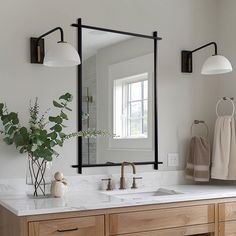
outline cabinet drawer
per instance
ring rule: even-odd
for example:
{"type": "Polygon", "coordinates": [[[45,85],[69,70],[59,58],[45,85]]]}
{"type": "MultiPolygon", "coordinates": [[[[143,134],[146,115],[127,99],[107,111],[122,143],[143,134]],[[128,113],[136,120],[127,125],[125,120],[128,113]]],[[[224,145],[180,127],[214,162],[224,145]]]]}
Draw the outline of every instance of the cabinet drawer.
{"type": "Polygon", "coordinates": [[[236,221],[231,221],[227,222],[223,222],[219,224],[219,236],[236,236],[236,221]]]}
{"type": "Polygon", "coordinates": [[[181,228],[168,229],[152,231],[136,233],[128,234],[124,234],[121,236],[181,236],[200,235],[208,235],[215,232],[214,231],[215,226],[212,222],[212,224],[207,224],[194,226],[180,227],[181,228]]]}
{"type": "Polygon", "coordinates": [[[29,223],[29,235],[32,236],[85,236],[83,235],[90,236],[104,236],[104,216],[94,216],[90,217],[72,218],[55,220],[45,221],[33,222],[29,223]]]}
{"type": "Polygon", "coordinates": [[[222,221],[236,220],[236,202],[229,202],[227,203],[223,203],[219,204],[219,220],[222,221]]]}
{"type": "Polygon", "coordinates": [[[110,215],[110,235],[123,234],[148,231],[150,230],[167,229],[165,228],[179,227],[192,225],[196,225],[212,223],[214,222],[214,204],[206,205],[186,207],[167,209],[155,210],[125,213],[115,214],[110,215]]]}

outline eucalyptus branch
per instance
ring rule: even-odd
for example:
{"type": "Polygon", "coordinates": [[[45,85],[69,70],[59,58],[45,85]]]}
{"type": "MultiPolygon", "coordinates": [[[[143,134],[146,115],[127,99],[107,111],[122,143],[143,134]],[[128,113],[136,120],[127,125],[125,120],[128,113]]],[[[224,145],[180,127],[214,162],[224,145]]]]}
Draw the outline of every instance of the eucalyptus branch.
{"type": "Polygon", "coordinates": [[[81,131],[72,133],[65,136],[64,139],[66,140],[77,137],[94,138],[98,137],[99,136],[111,136],[109,132],[101,130],[84,130],[86,131],[81,131]]]}
{"type": "Polygon", "coordinates": [[[29,110],[30,116],[29,122],[30,126],[30,129],[26,127],[20,125],[18,114],[13,112],[8,112],[6,104],[0,103],[0,118],[3,122],[4,130],[0,130],[0,134],[5,135],[4,142],[9,145],[14,144],[20,153],[28,153],[29,155],[38,159],[40,158],[46,161],[52,161],[53,158],[58,156],[58,153],[54,150],[56,146],[63,147],[64,141],[76,137],[95,138],[99,136],[111,136],[107,131],[99,130],[88,130],[70,133],[71,134],[66,134],[64,131],[66,127],[65,122],[69,119],[66,113],[73,110],[67,105],[73,100],[73,96],[69,93],[67,93],[59,97],[58,101],[53,101],[54,108],[58,109],[59,113],[57,116],[50,116],[46,119],[50,109],[47,109],[41,117],[39,117],[39,107],[38,98],[35,99],[34,103],[30,102],[30,106],[29,110]],[[45,126],[49,123],[51,128],[47,129],[46,130],[45,126]]]}
{"type": "Polygon", "coordinates": [[[45,128],[45,127],[49,122],[44,121],[46,120],[46,115],[48,115],[48,114],[51,109],[49,107],[41,116],[38,122],[39,126],[41,129],[45,128]]]}

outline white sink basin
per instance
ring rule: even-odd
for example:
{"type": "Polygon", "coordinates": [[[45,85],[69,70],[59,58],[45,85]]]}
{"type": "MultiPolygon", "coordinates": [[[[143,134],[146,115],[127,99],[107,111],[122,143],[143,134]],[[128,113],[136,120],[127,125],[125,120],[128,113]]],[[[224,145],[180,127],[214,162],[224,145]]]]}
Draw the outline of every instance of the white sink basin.
{"type": "Polygon", "coordinates": [[[111,192],[104,193],[106,194],[117,198],[127,200],[142,200],[159,197],[162,196],[174,195],[179,194],[183,194],[180,192],[178,192],[174,190],[163,188],[159,188],[159,189],[151,191],[141,191],[135,190],[131,192],[127,192],[127,191],[123,190],[111,192]]]}

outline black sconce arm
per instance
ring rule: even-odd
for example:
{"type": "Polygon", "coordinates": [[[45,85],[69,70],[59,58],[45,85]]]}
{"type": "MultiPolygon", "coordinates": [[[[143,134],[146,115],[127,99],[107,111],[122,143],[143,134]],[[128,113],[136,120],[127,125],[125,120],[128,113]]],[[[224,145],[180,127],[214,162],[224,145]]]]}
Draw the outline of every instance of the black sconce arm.
{"type": "Polygon", "coordinates": [[[47,32],[36,38],[31,38],[31,63],[43,64],[41,63],[43,63],[44,53],[45,55],[44,48],[44,37],[58,30],[60,31],[60,36],[61,40],[58,42],[64,42],[64,33],[62,28],[61,27],[57,27],[47,32]]]}
{"type": "Polygon", "coordinates": [[[214,49],[215,53],[214,55],[218,55],[218,51],[216,42],[211,42],[209,43],[204,45],[198,48],[191,51],[189,51],[185,50],[181,52],[181,71],[184,73],[192,73],[193,68],[192,63],[192,55],[193,53],[209,46],[214,45],[214,49]]]}
{"type": "Polygon", "coordinates": [[[61,38],[60,42],[64,42],[64,33],[62,28],[61,27],[57,27],[45,33],[38,37],[37,41],[38,40],[37,44],[38,42],[39,44],[40,39],[41,39],[50,34],[58,30],[60,31],[60,34],[61,38]]]}
{"type": "Polygon", "coordinates": [[[211,45],[214,45],[215,53],[214,55],[218,55],[218,51],[216,42],[211,42],[198,48],[188,53],[191,54],[202,49],[207,47],[211,45]]]}

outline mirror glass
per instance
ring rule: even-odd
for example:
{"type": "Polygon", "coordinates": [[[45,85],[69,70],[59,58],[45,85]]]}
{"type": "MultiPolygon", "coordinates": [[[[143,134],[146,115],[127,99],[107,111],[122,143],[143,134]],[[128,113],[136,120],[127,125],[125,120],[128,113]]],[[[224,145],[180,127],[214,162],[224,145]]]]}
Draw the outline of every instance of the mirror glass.
{"type": "Polygon", "coordinates": [[[82,141],[82,161],[83,165],[122,163],[123,161],[138,162],[154,162],[154,142],[153,138],[154,134],[153,129],[154,116],[153,111],[153,99],[154,49],[153,40],[137,37],[97,30],[83,28],[82,31],[82,130],[93,129],[107,131],[115,136],[110,136],[94,138],[84,138],[82,141]]]}

